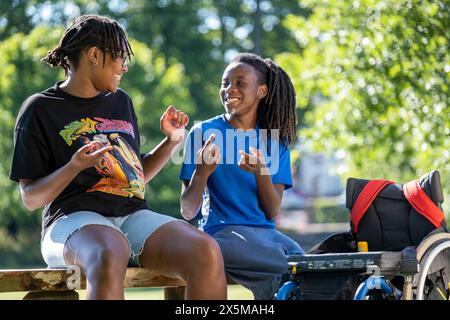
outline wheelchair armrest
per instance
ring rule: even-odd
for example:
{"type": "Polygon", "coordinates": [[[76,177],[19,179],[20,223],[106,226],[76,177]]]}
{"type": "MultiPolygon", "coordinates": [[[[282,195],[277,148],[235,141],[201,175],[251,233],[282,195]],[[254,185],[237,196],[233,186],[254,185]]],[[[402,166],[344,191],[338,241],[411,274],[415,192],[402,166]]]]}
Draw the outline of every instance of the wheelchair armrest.
{"type": "Polygon", "coordinates": [[[398,273],[400,270],[401,252],[378,251],[376,252],[363,252],[341,253],[312,254],[296,255],[292,255],[288,257],[288,262],[291,270],[295,269],[295,273],[316,272],[356,271],[372,273],[375,268],[379,268],[380,272],[393,273],[398,273]]]}

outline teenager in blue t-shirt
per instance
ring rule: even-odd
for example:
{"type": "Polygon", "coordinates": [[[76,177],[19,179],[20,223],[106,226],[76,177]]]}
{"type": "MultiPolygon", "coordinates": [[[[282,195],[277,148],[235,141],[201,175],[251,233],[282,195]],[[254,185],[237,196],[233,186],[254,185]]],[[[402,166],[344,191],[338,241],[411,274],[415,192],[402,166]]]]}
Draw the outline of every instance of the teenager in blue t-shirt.
{"type": "Polygon", "coordinates": [[[182,182],[181,211],[184,218],[192,220],[201,208],[203,216],[201,228],[216,239],[224,256],[225,269],[229,276],[252,291],[256,299],[271,299],[278,288],[281,275],[288,271],[287,256],[291,254],[300,254],[304,252],[300,246],[290,238],[276,230],[274,220],[279,212],[283,191],[291,187],[291,179],[289,146],[294,139],[296,130],[296,105],[294,88],[288,75],[270,59],[263,59],[255,54],[243,53],[234,58],[224,71],[220,93],[220,97],[227,113],[195,125],[191,130],[186,142],[184,160],[180,175],[182,182]]]}

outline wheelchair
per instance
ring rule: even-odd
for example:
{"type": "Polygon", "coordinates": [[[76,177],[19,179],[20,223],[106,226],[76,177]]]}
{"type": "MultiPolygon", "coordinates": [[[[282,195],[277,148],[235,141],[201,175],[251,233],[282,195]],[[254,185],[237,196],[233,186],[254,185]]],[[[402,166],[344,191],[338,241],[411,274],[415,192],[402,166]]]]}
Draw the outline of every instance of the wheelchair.
{"type": "Polygon", "coordinates": [[[304,255],[293,255],[288,257],[289,272],[283,277],[284,281],[276,295],[276,300],[450,300],[450,234],[447,229],[442,208],[443,196],[439,172],[434,170],[409,183],[403,185],[383,180],[367,180],[351,178],[347,179],[346,196],[346,206],[350,211],[350,231],[332,235],[315,246],[304,255]]]}

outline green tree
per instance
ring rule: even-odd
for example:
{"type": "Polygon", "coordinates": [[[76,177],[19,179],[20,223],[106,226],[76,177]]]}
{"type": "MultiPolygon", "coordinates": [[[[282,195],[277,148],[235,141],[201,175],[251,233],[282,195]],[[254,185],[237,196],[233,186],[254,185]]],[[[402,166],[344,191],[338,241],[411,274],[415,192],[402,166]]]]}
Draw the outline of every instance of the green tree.
{"type": "MultiPolygon", "coordinates": [[[[221,109],[217,94],[221,76],[226,63],[232,54],[241,51],[256,51],[265,55],[272,55],[288,49],[295,50],[299,48],[297,43],[292,39],[288,31],[281,23],[283,17],[289,13],[306,15],[307,11],[296,3],[288,0],[256,1],[219,0],[183,1],[166,0],[156,1],[133,0],[112,2],[107,0],[75,0],[69,2],[78,14],[96,13],[110,16],[122,23],[131,36],[164,54],[168,67],[174,61],[183,64],[188,81],[186,85],[196,107],[191,115],[195,119],[205,119],[217,114],[221,109]]],[[[62,13],[61,0],[54,0],[40,6],[51,6],[59,14],[50,23],[60,24],[71,15],[62,13]]]]}
{"type": "Polygon", "coordinates": [[[79,11],[75,8],[88,8],[91,1],[87,0],[76,0],[72,1],[56,0],[2,0],[0,3],[0,40],[5,39],[15,34],[21,32],[27,34],[36,26],[43,23],[55,25],[56,24],[66,24],[68,16],[75,14],[79,11]]]}
{"type": "Polygon", "coordinates": [[[27,11],[32,4],[31,1],[21,0],[17,1],[11,0],[4,0],[0,2],[0,41],[10,36],[15,33],[20,32],[29,32],[33,27],[32,23],[27,11]]]}
{"type": "Polygon", "coordinates": [[[0,152],[4,155],[1,159],[0,166],[0,191],[1,195],[0,200],[0,251],[3,266],[13,266],[18,260],[25,264],[32,264],[39,260],[39,249],[40,215],[28,213],[22,204],[19,189],[16,183],[9,180],[9,173],[11,164],[13,141],[13,130],[16,116],[22,103],[28,96],[49,86],[58,78],[57,71],[43,66],[39,60],[49,48],[50,42],[53,46],[57,43],[60,32],[53,30],[36,29],[28,38],[21,33],[15,34],[1,42],[0,49],[1,60],[0,67],[4,70],[0,76],[0,130],[3,138],[0,142],[0,152]],[[28,249],[29,255],[23,255],[24,249],[28,249]]]}
{"type": "Polygon", "coordinates": [[[450,7],[448,1],[418,1],[414,0],[388,1],[363,0],[355,1],[301,1],[313,11],[308,20],[297,16],[288,16],[284,23],[292,32],[303,50],[301,54],[295,53],[283,54],[278,58],[294,76],[299,105],[306,113],[303,120],[306,126],[299,134],[311,148],[322,151],[343,149],[347,151],[349,168],[346,174],[366,178],[388,178],[403,182],[436,168],[440,171],[448,207],[450,196],[450,98],[448,85],[450,78],[450,7]]]}

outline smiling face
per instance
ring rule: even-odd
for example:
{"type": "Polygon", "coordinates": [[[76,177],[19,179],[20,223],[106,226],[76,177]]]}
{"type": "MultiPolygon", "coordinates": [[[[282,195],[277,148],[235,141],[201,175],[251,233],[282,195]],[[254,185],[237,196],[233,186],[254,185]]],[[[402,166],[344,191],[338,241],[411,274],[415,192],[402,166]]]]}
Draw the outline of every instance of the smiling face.
{"type": "Polygon", "coordinates": [[[114,59],[112,55],[107,51],[104,56],[103,53],[99,48],[96,54],[97,63],[94,68],[94,72],[92,74],[92,82],[95,87],[98,91],[103,91],[116,92],[120,84],[121,77],[129,70],[126,64],[127,57],[119,57],[114,59]],[[105,58],[105,62],[103,65],[103,56],[105,58]]]}
{"type": "Polygon", "coordinates": [[[259,83],[258,74],[256,70],[250,65],[240,62],[234,62],[225,69],[222,79],[222,84],[219,93],[221,101],[227,112],[232,115],[242,115],[251,112],[256,113],[260,99],[264,97],[267,93],[267,85],[259,83]]]}

